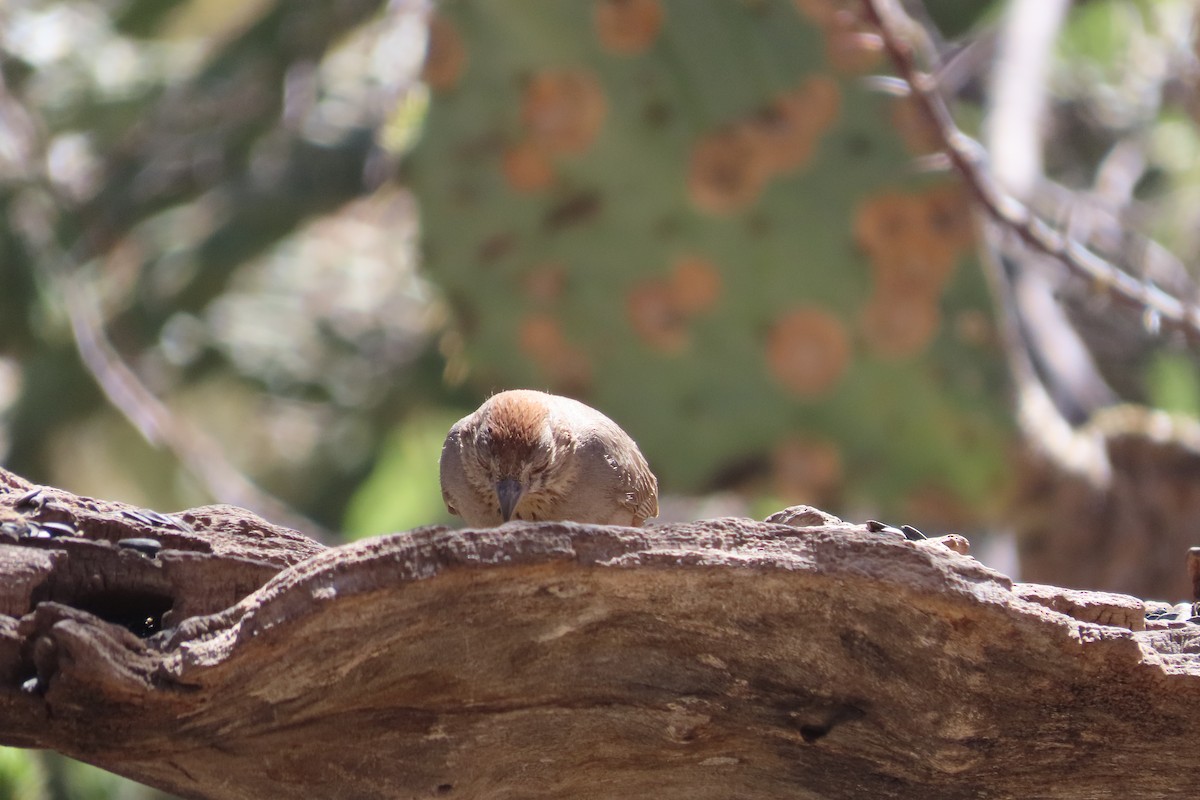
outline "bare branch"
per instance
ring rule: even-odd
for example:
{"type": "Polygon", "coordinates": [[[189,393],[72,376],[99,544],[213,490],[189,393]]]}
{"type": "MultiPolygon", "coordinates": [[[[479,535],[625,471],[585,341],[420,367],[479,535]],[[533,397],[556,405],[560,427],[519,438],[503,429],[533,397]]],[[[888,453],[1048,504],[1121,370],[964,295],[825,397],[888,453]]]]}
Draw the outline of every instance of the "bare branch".
{"type": "Polygon", "coordinates": [[[166,447],[217,501],[246,508],[289,527],[329,541],[334,538],[329,531],[260,488],[229,461],[219,444],[210,437],[173,413],[142,381],[122,358],[107,336],[87,284],[74,268],[73,260],[59,248],[54,236],[50,208],[27,202],[23,208],[22,228],[41,254],[40,265],[48,274],[64,305],[76,347],[83,365],[112,405],[153,447],[166,447]]]}
{"type": "Polygon", "coordinates": [[[987,216],[1038,254],[1054,259],[1072,274],[1089,282],[1097,289],[1105,291],[1117,303],[1143,316],[1148,330],[1179,331],[1191,345],[1200,344],[1200,308],[1173,295],[1115,265],[1081,243],[1056,230],[996,182],[988,170],[985,150],[979,143],[959,129],[938,89],[934,76],[918,66],[913,47],[902,32],[911,22],[897,4],[888,0],[863,0],[866,18],[878,27],[885,47],[900,77],[909,84],[913,98],[932,125],[941,147],[987,216]]]}
{"type": "Polygon", "coordinates": [[[73,337],[82,362],[110,402],[139,432],[152,445],[166,447],[218,502],[244,507],[286,526],[329,541],[334,538],[331,532],[260,488],[229,461],[220,445],[209,436],[175,414],[145,385],[125,362],[107,337],[87,287],[76,276],[58,275],[56,283],[68,314],[73,337]]]}

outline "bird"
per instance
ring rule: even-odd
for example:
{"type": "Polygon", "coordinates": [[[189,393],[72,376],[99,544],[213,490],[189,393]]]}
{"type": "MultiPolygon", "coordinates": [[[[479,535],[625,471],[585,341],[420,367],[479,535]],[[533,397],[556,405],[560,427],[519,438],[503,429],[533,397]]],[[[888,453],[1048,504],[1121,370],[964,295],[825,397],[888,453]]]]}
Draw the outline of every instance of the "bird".
{"type": "Polygon", "coordinates": [[[440,481],[446,508],[471,527],[494,527],[513,520],[556,521],[637,526],[658,514],[658,482],[634,440],[607,416],[585,404],[570,398],[529,389],[512,389],[492,395],[477,410],[456,422],[449,430],[440,457],[440,481]]]}

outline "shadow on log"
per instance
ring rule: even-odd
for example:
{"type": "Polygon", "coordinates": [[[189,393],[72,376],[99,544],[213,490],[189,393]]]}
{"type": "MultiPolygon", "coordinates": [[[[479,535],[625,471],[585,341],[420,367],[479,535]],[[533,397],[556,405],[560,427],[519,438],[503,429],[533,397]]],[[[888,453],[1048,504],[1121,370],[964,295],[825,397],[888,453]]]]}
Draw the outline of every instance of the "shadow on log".
{"type": "Polygon", "coordinates": [[[803,528],[733,518],[641,529],[545,523],[476,531],[426,528],[330,549],[233,508],[214,507],[167,515],[42,489],[0,471],[0,743],[55,750],[188,798],[328,797],[713,798],[1006,797],[1192,797],[1200,764],[1200,627],[1186,622],[1146,622],[1147,604],[1135,598],[1016,583],[949,549],[834,524],[803,528]]]}

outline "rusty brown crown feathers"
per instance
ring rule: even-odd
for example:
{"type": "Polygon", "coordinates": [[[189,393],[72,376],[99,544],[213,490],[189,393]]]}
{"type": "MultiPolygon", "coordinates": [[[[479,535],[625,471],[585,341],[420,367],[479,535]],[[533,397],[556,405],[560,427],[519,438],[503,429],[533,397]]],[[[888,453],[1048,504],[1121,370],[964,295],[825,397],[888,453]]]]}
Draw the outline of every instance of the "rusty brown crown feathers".
{"type": "Polygon", "coordinates": [[[492,396],[475,411],[452,425],[441,452],[440,473],[443,498],[449,510],[474,527],[495,526],[509,520],[566,520],[588,523],[639,526],[658,513],[657,481],[635,443],[615,422],[594,409],[573,399],[531,390],[510,390],[492,396]]]}

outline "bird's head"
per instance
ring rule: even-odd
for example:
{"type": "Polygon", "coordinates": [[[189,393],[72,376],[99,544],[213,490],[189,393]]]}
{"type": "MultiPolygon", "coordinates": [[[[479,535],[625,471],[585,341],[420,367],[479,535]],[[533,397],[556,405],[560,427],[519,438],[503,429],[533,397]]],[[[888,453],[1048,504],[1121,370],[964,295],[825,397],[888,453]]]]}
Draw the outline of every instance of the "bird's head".
{"type": "Polygon", "coordinates": [[[533,503],[538,495],[545,492],[555,476],[561,459],[548,408],[537,393],[508,392],[493,398],[482,408],[474,436],[475,473],[483,491],[495,493],[503,521],[520,518],[537,518],[518,515],[518,506],[526,499],[533,503]]]}

